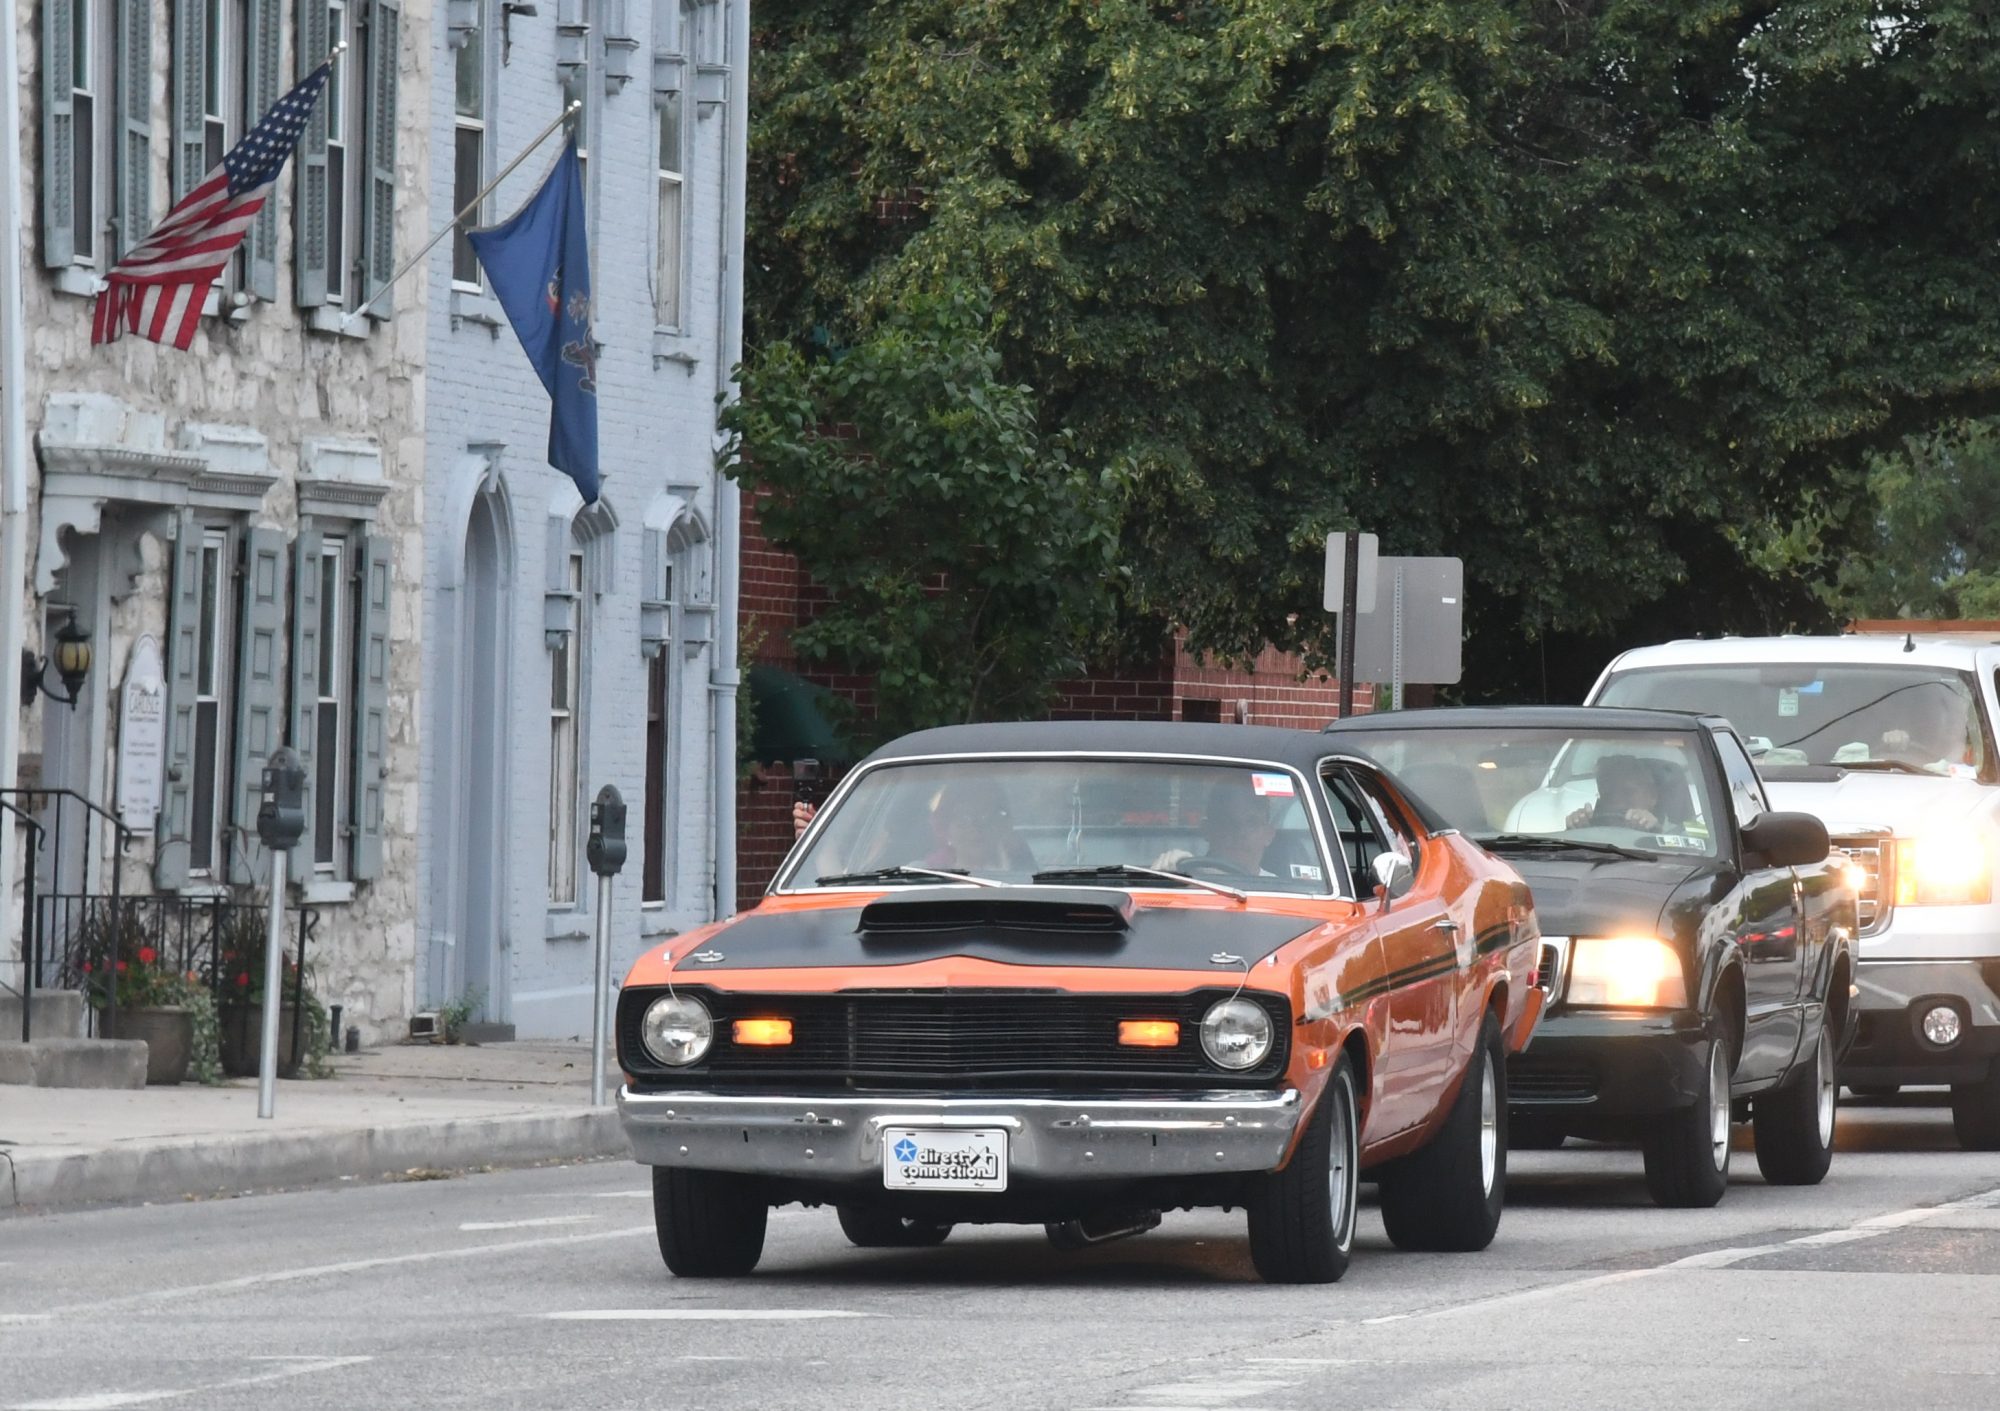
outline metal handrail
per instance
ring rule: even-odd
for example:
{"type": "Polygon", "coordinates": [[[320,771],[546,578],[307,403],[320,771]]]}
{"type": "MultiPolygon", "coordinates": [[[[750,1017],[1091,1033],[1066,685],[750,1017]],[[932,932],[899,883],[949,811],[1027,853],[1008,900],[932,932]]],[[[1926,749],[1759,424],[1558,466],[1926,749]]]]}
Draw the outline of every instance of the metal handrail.
{"type": "Polygon", "coordinates": [[[27,1044],[31,1039],[34,979],[41,957],[39,913],[36,896],[37,859],[41,851],[46,834],[45,827],[24,810],[0,797],[0,810],[13,815],[33,834],[29,865],[25,871],[23,928],[21,933],[22,983],[19,992],[22,1003],[22,1043],[27,1044]]]}
{"type": "MultiPolygon", "coordinates": [[[[116,815],[77,790],[66,787],[22,786],[0,790],[0,803],[10,796],[26,801],[55,800],[57,835],[61,834],[63,801],[74,800],[86,813],[110,824],[116,830],[117,852],[121,856],[138,835],[116,815]]],[[[122,871],[115,861],[110,865],[112,920],[117,923],[122,905],[122,871]]],[[[117,1014],[116,979],[106,987],[105,1029],[115,1031],[117,1014]]],[[[48,841],[46,825],[41,825],[42,831],[35,843],[35,854],[28,872],[31,890],[38,860],[48,841]]],[[[62,892],[61,853],[59,844],[51,876],[50,892],[62,892]]],[[[84,846],[84,870],[87,883],[90,851],[87,839],[84,846]]],[[[23,1041],[29,1033],[28,1007],[24,1001],[23,1041]]],[[[34,964],[41,963],[39,936],[35,948],[34,964]]]]}
{"type": "Polygon", "coordinates": [[[77,790],[66,787],[27,786],[0,789],[0,800],[10,795],[25,798],[72,798],[86,810],[112,825],[118,831],[121,850],[138,836],[137,831],[124,823],[120,817],[77,790]]]}

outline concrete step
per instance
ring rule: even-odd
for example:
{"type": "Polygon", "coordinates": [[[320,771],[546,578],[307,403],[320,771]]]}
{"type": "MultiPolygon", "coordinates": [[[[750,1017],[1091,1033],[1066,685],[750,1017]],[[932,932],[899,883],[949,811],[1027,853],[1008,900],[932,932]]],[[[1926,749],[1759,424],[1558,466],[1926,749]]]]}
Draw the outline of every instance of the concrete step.
{"type": "MultiPolygon", "coordinates": [[[[82,992],[69,990],[38,990],[33,993],[30,1017],[30,1038],[80,1038],[85,1036],[85,1001],[82,992]]],[[[0,1041],[19,1040],[21,1036],[22,1000],[18,994],[0,994],[0,1041]]]]}
{"type": "Polygon", "coordinates": [[[63,1038],[35,1039],[23,1044],[16,1037],[12,1042],[0,1038],[0,1083],[41,1087],[137,1089],[145,1087],[149,1048],[143,1040],[63,1038]]]}

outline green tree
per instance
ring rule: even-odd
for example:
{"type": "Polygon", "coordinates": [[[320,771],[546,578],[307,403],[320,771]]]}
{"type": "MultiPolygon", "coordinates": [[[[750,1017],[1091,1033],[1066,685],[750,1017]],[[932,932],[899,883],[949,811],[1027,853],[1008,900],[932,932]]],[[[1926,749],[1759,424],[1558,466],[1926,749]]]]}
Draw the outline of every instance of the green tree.
{"type": "Polygon", "coordinates": [[[1040,430],[1032,389],[1002,380],[988,297],[957,285],[940,294],[910,297],[836,356],[806,357],[785,342],[771,345],[744,370],[742,399],[724,413],[770,541],[794,554],[831,599],[791,640],[800,657],[874,675],[876,687],[875,731],[883,737],[942,723],[1029,717],[1048,708],[1056,682],[1081,670],[1085,647],[1103,628],[1112,600],[1116,486],[1071,462],[1067,436],[1040,430]]]}
{"type": "Polygon", "coordinates": [[[1863,552],[1847,557],[1838,572],[1832,600],[1845,615],[1855,617],[2000,618],[2000,427],[1989,420],[1954,425],[1911,439],[1896,451],[1872,458],[1867,480],[1873,511],[1863,552]]]}
{"type": "Polygon", "coordinates": [[[1751,551],[1792,518],[1863,503],[1838,493],[1846,467],[1945,416],[1999,408],[2000,14],[1987,0],[1685,0],[875,0],[776,0],[760,8],[754,95],[751,332],[765,346],[870,319],[950,273],[996,290],[1006,378],[1034,386],[1085,462],[1118,467],[1131,488],[1121,541],[1128,625],[1186,624],[1195,647],[1247,654],[1267,640],[1322,656],[1331,645],[1318,582],[1323,534],[1355,522],[1382,533],[1384,552],[1460,554],[1468,564],[1472,671],[1488,691],[1530,691],[1540,654],[1586,682],[1614,639],[1674,629],[1770,628],[1825,620],[1813,583],[1751,551]]]}

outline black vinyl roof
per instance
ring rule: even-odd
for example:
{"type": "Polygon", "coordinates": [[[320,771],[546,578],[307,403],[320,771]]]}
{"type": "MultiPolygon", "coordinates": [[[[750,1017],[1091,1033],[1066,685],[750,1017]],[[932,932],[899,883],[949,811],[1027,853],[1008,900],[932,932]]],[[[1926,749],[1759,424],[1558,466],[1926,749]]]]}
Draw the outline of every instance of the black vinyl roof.
{"type": "Polygon", "coordinates": [[[1720,717],[1678,711],[1617,707],[1579,706],[1503,706],[1442,708],[1382,712],[1358,716],[1326,725],[1322,733],[1397,732],[1404,733],[1429,729],[1492,730],[1541,728],[1573,730],[1689,730],[1724,723],[1720,717]]]}
{"type": "Polygon", "coordinates": [[[1040,721],[949,726],[921,731],[898,738],[873,752],[864,763],[926,756],[995,753],[1108,753],[1171,754],[1284,763],[1309,773],[1321,759],[1341,752],[1339,744],[1314,731],[1266,726],[1160,721],[1040,721]]]}

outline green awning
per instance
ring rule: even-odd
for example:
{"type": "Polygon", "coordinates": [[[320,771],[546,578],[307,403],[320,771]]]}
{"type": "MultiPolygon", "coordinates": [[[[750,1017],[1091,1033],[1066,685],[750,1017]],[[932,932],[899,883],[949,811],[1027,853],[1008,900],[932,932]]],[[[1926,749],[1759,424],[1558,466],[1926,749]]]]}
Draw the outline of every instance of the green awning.
{"type": "Polygon", "coordinates": [[[782,668],[760,663],[751,665],[746,674],[754,711],[752,742],[754,759],[764,763],[793,762],[804,757],[828,762],[848,762],[853,752],[843,743],[830,718],[832,693],[782,668]]]}

